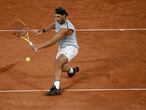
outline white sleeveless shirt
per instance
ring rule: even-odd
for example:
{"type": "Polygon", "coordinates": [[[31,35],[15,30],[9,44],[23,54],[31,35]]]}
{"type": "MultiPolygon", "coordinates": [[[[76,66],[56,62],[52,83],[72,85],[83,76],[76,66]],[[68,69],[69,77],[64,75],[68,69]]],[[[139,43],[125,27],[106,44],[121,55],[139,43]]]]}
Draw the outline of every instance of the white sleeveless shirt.
{"type": "Polygon", "coordinates": [[[59,41],[59,44],[60,48],[63,48],[67,46],[73,46],[77,48],[79,48],[76,38],[76,32],[75,28],[71,22],[67,19],[64,24],[60,24],[57,22],[55,22],[55,31],[58,32],[61,30],[59,29],[66,28],[64,29],[69,29],[73,30],[73,32],[70,36],[66,36],[62,39],[59,41]]]}

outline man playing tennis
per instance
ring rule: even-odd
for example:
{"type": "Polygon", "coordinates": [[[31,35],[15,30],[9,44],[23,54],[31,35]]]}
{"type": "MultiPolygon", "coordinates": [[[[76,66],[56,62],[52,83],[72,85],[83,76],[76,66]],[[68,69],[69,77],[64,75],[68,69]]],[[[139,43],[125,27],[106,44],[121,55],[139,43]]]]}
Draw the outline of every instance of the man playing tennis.
{"type": "Polygon", "coordinates": [[[56,33],[52,38],[52,39],[39,45],[34,45],[33,48],[34,50],[38,50],[44,48],[49,47],[57,43],[58,41],[59,45],[58,52],[56,56],[56,61],[55,74],[55,78],[54,83],[51,89],[47,93],[48,96],[59,95],[61,94],[60,84],[62,71],[63,72],[67,72],[68,76],[71,77],[75,75],[79,70],[79,67],[76,67],[70,68],[66,65],[77,55],[79,47],[77,43],[76,37],[76,33],[75,29],[73,25],[67,18],[68,14],[65,9],[61,8],[63,7],[59,7],[55,9],[55,23],[54,23],[47,27],[39,30],[35,30],[35,32],[37,32],[37,34],[41,34],[45,32],[47,32],[51,30],[55,29],[56,33]]]}

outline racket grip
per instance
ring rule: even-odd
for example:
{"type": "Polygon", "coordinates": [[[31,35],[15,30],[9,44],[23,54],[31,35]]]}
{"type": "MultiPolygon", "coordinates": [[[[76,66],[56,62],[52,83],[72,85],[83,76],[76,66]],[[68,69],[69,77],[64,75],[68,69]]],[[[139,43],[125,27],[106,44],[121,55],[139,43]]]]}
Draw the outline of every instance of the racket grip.
{"type": "MultiPolygon", "coordinates": [[[[33,48],[33,44],[30,40],[29,43],[31,47],[32,48],[33,48]]],[[[38,51],[36,50],[35,48],[34,52],[38,51]]]]}
{"type": "Polygon", "coordinates": [[[30,40],[29,42],[30,46],[33,46],[33,44],[30,40]]]}
{"type": "Polygon", "coordinates": [[[30,40],[29,43],[30,45],[34,51],[35,52],[37,52],[37,49],[33,49],[33,45],[34,46],[32,42],[30,40]]]}

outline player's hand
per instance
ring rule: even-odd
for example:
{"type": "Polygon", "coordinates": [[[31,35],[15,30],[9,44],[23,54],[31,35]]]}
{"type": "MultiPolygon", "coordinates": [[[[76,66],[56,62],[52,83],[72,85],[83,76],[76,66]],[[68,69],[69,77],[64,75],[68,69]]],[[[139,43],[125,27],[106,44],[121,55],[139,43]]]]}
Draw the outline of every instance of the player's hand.
{"type": "Polygon", "coordinates": [[[36,36],[40,35],[44,32],[43,31],[42,29],[33,29],[33,33],[37,35],[36,36]]]}

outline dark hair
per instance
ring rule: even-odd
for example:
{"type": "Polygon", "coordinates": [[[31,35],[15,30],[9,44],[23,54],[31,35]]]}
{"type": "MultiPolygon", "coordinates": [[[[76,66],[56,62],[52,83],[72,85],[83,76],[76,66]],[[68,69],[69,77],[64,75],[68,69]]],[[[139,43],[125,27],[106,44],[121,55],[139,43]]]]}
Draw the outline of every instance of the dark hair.
{"type": "Polygon", "coordinates": [[[68,16],[68,14],[65,9],[61,7],[57,7],[55,10],[55,14],[65,15],[68,16]]]}

